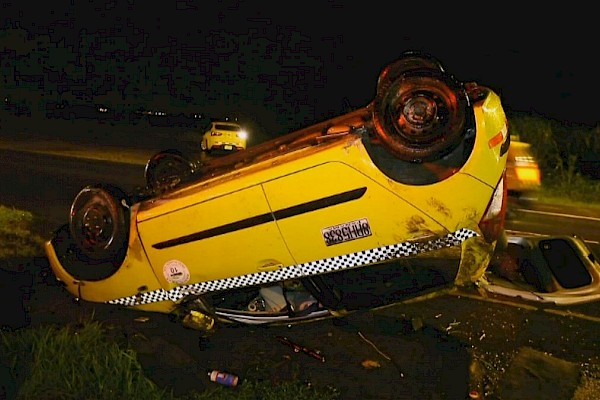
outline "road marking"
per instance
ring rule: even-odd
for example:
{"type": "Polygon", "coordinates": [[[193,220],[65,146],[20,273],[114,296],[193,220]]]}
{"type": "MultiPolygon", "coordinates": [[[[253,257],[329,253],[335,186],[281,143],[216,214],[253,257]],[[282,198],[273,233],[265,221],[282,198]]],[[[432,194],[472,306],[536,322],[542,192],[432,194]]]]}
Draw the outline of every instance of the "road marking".
{"type": "Polygon", "coordinates": [[[600,323],[600,317],[589,315],[568,310],[562,310],[550,308],[542,308],[514,301],[491,298],[484,295],[477,295],[464,292],[457,290],[453,290],[446,293],[458,297],[466,297],[472,299],[481,301],[507,305],[515,307],[522,308],[532,311],[536,311],[540,310],[552,314],[565,317],[571,317],[585,320],[600,323]]]}
{"type": "Polygon", "coordinates": [[[579,313],[570,311],[566,311],[553,309],[545,309],[544,311],[548,312],[549,313],[567,317],[573,317],[582,319],[594,322],[599,322],[600,324],[600,317],[591,316],[586,314],[579,313]]]}
{"type": "Polygon", "coordinates": [[[505,229],[505,231],[508,235],[521,236],[549,236],[546,234],[544,234],[526,231],[521,231],[515,230],[505,229]]]}
{"type": "MultiPolygon", "coordinates": [[[[555,236],[557,235],[542,234],[533,232],[525,231],[521,231],[515,230],[505,229],[505,231],[508,235],[521,236],[555,236]]],[[[600,241],[584,239],[582,237],[582,240],[586,243],[593,244],[597,245],[600,244],[600,241]]]]}
{"type": "Polygon", "coordinates": [[[579,215],[559,213],[544,211],[533,210],[525,209],[518,209],[517,211],[521,212],[537,214],[557,216],[560,217],[576,219],[588,220],[591,221],[600,222],[600,218],[596,217],[585,216],[579,215]]]}
{"type": "Polygon", "coordinates": [[[535,311],[539,309],[538,307],[513,301],[508,300],[496,299],[488,297],[484,295],[477,295],[464,292],[458,290],[449,292],[449,294],[458,297],[464,297],[477,300],[499,304],[507,305],[515,307],[522,308],[532,311],[535,311]]]}

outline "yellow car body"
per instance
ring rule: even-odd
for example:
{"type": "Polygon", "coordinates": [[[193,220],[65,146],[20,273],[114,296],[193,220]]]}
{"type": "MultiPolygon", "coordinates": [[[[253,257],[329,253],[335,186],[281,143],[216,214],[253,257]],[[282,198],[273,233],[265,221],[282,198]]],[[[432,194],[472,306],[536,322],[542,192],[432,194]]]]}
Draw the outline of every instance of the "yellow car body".
{"type": "Polygon", "coordinates": [[[247,133],[240,124],[227,121],[216,121],[210,123],[208,129],[204,132],[201,143],[201,148],[203,151],[210,152],[217,150],[228,152],[246,149],[247,141],[247,133]]]}
{"type": "MultiPolygon", "coordinates": [[[[433,278],[423,286],[474,284],[484,274],[503,227],[505,207],[504,175],[509,136],[500,98],[490,89],[473,84],[455,86],[465,109],[455,145],[427,154],[425,148],[446,138],[446,130],[457,124],[445,120],[447,113],[435,114],[435,108],[452,107],[456,93],[444,92],[454,78],[418,56],[409,55],[384,69],[378,83],[378,96],[363,108],[223,157],[212,159],[166,190],[119,200],[105,202],[105,188],[91,187],[74,201],[70,219],[44,247],[53,271],[69,292],[80,299],[166,313],[188,311],[246,322],[246,317],[232,318],[210,306],[226,293],[299,280],[328,310],[352,308],[347,301],[364,289],[353,289],[356,283],[368,283],[367,270],[386,283],[395,279],[410,281],[410,274],[427,269],[433,278]],[[414,130],[409,131],[420,139],[407,149],[386,144],[390,131],[404,122],[388,117],[400,109],[421,128],[427,117],[437,130],[435,141],[427,129],[426,146],[414,130]],[[398,107],[396,93],[417,92],[417,105],[405,100],[404,108],[398,107]],[[432,87],[433,103],[421,98],[422,87],[432,87]],[[112,226],[121,215],[126,233],[112,226]],[[107,210],[115,213],[111,219],[96,217],[107,210]],[[418,62],[406,72],[406,62],[418,62]]],[[[422,288],[409,287],[395,292],[411,295],[419,294],[422,288]]]]}

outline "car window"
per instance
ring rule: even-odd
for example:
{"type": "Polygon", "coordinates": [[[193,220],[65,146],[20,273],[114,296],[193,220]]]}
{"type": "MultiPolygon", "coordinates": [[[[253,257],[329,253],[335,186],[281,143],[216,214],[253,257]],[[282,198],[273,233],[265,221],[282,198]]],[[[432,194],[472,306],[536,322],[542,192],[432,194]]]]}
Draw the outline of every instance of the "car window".
{"type": "Polygon", "coordinates": [[[507,163],[526,164],[536,163],[537,161],[535,157],[532,152],[530,144],[522,142],[512,142],[509,149],[507,163]]]}
{"type": "Polygon", "coordinates": [[[236,126],[230,125],[220,124],[216,124],[215,127],[216,130],[235,131],[239,131],[240,129],[241,128],[236,126]]]}
{"type": "Polygon", "coordinates": [[[548,239],[540,242],[539,246],[549,267],[561,286],[565,288],[570,289],[588,285],[592,282],[592,278],[575,251],[569,243],[561,239],[548,239]]]}

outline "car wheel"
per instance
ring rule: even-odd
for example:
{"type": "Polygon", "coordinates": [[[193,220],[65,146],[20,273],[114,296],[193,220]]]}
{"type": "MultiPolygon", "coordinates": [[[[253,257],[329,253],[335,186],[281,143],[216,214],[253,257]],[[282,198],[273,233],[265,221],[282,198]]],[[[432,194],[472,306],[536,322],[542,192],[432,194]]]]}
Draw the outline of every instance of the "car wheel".
{"type": "Polygon", "coordinates": [[[171,149],[169,150],[161,151],[150,158],[145,167],[145,178],[147,186],[154,191],[162,191],[174,187],[191,176],[194,172],[194,164],[186,158],[180,151],[171,149]]]}
{"type": "Polygon", "coordinates": [[[98,261],[114,261],[126,251],[129,233],[129,218],[126,206],[126,195],[119,189],[112,186],[86,186],[78,194],[72,203],[69,221],[69,228],[71,236],[81,254],[91,260],[98,261]]]}
{"type": "Polygon", "coordinates": [[[459,82],[445,72],[437,61],[430,57],[419,55],[412,55],[401,59],[387,67],[380,75],[377,86],[377,93],[372,106],[372,116],[377,136],[388,150],[400,160],[419,163],[438,160],[456,148],[464,137],[467,114],[468,102],[465,90],[459,82]]]}
{"type": "Polygon", "coordinates": [[[208,144],[208,141],[206,140],[201,143],[201,147],[202,151],[204,151],[209,154],[211,153],[211,149],[208,144]]]}

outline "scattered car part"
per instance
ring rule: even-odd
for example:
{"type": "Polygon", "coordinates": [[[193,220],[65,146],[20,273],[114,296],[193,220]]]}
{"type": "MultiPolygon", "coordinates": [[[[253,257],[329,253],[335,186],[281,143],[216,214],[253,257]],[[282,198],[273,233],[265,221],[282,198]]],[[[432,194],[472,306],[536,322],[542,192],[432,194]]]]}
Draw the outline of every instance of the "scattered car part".
{"type": "Polygon", "coordinates": [[[576,236],[509,236],[506,256],[491,265],[485,277],[478,285],[490,293],[523,299],[528,301],[558,305],[567,305],[593,302],[600,300],[600,265],[597,258],[582,239],[576,236]]]}

